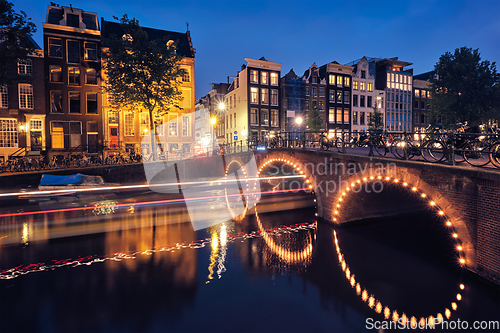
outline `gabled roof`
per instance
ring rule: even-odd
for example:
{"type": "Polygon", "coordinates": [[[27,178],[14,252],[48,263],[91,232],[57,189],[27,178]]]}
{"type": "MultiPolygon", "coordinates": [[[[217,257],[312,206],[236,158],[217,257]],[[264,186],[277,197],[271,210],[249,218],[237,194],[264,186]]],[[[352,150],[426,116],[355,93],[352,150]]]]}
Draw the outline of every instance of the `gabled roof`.
{"type": "MultiPolygon", "coordinates": [[[[145,27],[141,27],[143,31],[147,33],[149,40],[158,40],[162,41],[164,38],[178,42],[176,47],[177,53],[179,56],[194,58],[196,52],[192,45],[190,34],[189,30],[185,33],[174,32],[170,31],[151,28],[145,27]]],[[[126,32],[123,27],[120,23],[107,21],[101,18],[101,34],[105,44],[105,39],[111,37],[112,35],[121,36],[126,32]]]]}

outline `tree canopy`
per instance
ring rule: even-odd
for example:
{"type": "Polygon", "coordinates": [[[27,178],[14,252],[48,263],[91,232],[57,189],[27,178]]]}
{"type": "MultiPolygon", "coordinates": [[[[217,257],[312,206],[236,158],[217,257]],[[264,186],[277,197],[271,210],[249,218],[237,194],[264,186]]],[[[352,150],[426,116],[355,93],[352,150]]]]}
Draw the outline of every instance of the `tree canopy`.
{"type": "MultiPolygon", "coordinates": [[[[147,109],[152,117],[153,112],[164,115],[172,107],[180,109],[181,93],[178,88],[180,84],[179,79],[185,71],[180,68],[179,61],[183,58],[174,52],[175,44],[166,40],[150,40],[147,33],[143,30],[135,18],[130,19],[125,15],[119,20],[125,32],[122,36],[112,36],[105,40],[104,67],[107,78],[105,89],[110,96],[110,100],[114,105],[133,106],[137,109],[147,109]]],[[[153,129],[153,123],[150,118],[151,129],[153,129]]]]}
{"type": "Polygon", "coordinates": [[[320,130],[324,127],[323,124],[321,117],[318,110],[317,103],[314,99],[310,103],[307,120],[307,125],[310,131],[316,132],[320,130]]]}
{"type": "Polygon", "coordinates": [[[447,52],[441,56],[435,67],[436,76],[431,78],[432,88],[432,109],[431,122],[435,123],[441,120],[445,124],[454,124],[458,122],[468,122],[472,125],[477,125],[485,122],[489,119],[499,119],[500,115],[499,102],[500,104],[499,87],[500,77],[496,70],[496,62],[481,61],[479,50],[465,47],[455,49],[454,53],[447,52]]]}
{"type": "Polygon", "coordinates": [[[370,115],[368,123],[368,130],[371,132],[379,132],[383,131],[384,128],[383,115],[379,110],[376,104],[373,108],[373,113],[370,115]]]}
{"type": "Polygon", "coordinates": [[[16,14],[13,8],[13,4],[5,0],[0,0],[0,85],[14,83],[16,78],[8,76],[8,69],[18,62],[16,60],[25,58],[34,53],[35,49],[30,36],[37,31],[36,26],[26,14],[23,10],[16,14]]]}

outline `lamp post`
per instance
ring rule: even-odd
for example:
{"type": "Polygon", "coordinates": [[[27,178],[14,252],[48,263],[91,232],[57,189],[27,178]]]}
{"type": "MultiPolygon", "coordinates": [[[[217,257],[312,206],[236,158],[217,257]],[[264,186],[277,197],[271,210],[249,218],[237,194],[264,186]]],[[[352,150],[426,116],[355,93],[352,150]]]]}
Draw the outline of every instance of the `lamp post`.
{"type": "Polygon", "coordinates": [[[298,126],[299,133],[296,135],[298,136],[297,139],[300,139],[300,135],[301,125],[303,121],[302,116],[301,118],[300,116],[295,119],[295,122],[298,126]]]}

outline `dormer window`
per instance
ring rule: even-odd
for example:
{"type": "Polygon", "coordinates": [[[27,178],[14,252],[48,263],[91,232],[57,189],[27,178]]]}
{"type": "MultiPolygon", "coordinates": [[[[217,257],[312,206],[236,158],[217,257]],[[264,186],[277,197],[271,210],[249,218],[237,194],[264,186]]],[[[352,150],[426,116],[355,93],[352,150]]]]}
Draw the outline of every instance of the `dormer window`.
{"type": "Polygon", "coordinates": [[[78,28],[79,28],[79,23],[80,19],[79,15],[68,13],[66,15],[67,26],[78,28]]]}

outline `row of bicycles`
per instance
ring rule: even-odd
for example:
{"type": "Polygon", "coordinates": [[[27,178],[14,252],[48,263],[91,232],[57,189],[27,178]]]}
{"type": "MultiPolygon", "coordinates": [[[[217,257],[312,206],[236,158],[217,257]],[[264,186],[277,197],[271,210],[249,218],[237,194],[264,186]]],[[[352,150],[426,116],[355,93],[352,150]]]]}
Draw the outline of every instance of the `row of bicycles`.
{"type": "Polygon", "coordinates": [[[464,162],[477,167],[481,167],[490,163],[496,167],[500,168],[500,134],[497,130],[486,133],[467,133],[467,124],[463,124],[455,131],[444,131],[437,126],[427,133],[405,134],[397,137],[390,133],[362,133],[352,137],[343,137],[339,136],[331,138],[322,133],[319,142],[321,150],[335,148],[339,151],[344,151],[345,147],[368,147],[381,156],[385,156],[389,153],[400,159],[411,159],[419,156],[424,160],[432,163],[445,162],[459,164],[464,162]]]}
{"type": "Polygon", "coordinates": [[[111,153],[103,160],[99,154],[88,155],[81,153],[65,155],[55,155],[50,159],[43,157],[35,157],[25,156],[9,158],[7,161],[0,161],[0,173],[9,173],[35,171],[60,169],[73,168],[82,168],[96,166],[135,163],[142,162],[142,156],[132,151],[130,154],[115,153],[111,153]]]}

